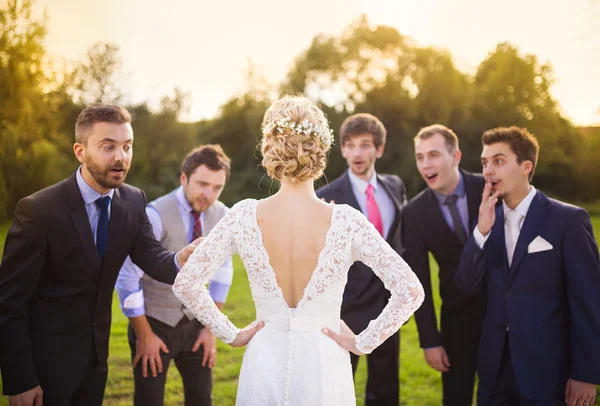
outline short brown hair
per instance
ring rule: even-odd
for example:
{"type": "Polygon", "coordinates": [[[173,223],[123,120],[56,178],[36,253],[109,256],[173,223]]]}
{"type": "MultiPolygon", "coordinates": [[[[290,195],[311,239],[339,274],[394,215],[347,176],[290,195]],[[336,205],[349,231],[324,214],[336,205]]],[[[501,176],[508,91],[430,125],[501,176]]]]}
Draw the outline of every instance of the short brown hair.
{"type": "Polygon", "coordinates": [[[528,160],[532,162],[533,168],[529,176],[529,182],[533,177],[538,160],[539,150],[539,144],[536,137],[525,128],[521,128],[514,126],[509,127],[499,127],[485,131],[482,137],[482,143],[484,146],[502,142],[508,144],[512,152],[516,154],[519,165],[524,161],[528,160]]]}
{"type": "Polygon", "coordinates": [[[231,160],[225,153],[221,146],[217,144],[206,144],[198,147],[189,152],[181,164],[181,172],[185,173],[188,180],[192,174],[199,166],[204,165],[214,171],[225,170],[227,180],[229,179],[230,173],[231,160]]]}
{"type": "Polygon", "coordinates": [[[95,104],[85,108],[78,116],[75,127],[75,142],[86,145],[85,144],[89,135],[89,132],[96,123],[105,122],[119,124],[130,123],[132,120],[130,113],[123,107],[115,105],[95,104]]]}
{"type": "Polygon", "coordinates": [[[349,138],[363,134],[372,134],[376,148],[382,145],[385,145],[387,132],[384,125],[378,118],[371,114],[365,113],[360,113],[349,116],[345,119],[340,128],[340,143],[342,147],[349,138]]]}
{"type": "Polygon", "coordinates": [[[418,139],[425,140],[432,137],[437,134],[441,135],[444,138],[447,149],[450,153],[454,152],[455,150],[459,148],[459,141],[457,136],[452,130],[445,126],[440,124],[434,124],[429,126],[421,128],[416,136],[415,135],[414,141],[416,142],[418,139]]]}

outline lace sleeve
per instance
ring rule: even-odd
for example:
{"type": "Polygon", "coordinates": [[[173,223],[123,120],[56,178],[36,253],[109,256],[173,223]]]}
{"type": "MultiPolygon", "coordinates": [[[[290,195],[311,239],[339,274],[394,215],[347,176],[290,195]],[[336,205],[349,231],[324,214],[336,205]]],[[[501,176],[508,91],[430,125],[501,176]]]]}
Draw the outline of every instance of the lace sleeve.
{"type": "Polygon", "coordinates": [[[239,226],[238,211],[234,207],[218,223],[192,254],[177,276],[173,285],[173,291],[175,295],[194,315],[201,323],[207,327],[219,338],[227,344],[231,343],[236,337],[240,330],[234,326],[224,314],[218,309],[210,295],[206,285],[219,267],[223,264],[224,260],[237,252],[233,236],[234,229],[239,226]]]}
{"type": "Polygon", "coordinates": [[[362,262],[371,268],[384,284],[385,288],[391,292],[390,300],[378,317],[370,322],[366,329],[357,336],[356,343],[357,349],[363,353],[369,354],[400,328],[420,306],[424,299],[424,292],[421,284],[417,277],[407,264],[390,246],[381,236],[367,219],[361,214],[357,213],[356,217],[357,229],[353,238],[353,247],[354,259],[362,262]]]}

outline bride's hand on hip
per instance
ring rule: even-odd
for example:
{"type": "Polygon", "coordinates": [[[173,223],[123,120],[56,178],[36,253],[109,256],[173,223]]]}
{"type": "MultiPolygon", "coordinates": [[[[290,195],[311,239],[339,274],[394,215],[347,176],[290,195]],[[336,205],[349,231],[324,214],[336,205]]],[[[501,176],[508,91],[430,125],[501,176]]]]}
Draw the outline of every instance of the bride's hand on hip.
{"type": "Polygon", "coordinates": [[[240,331],[234,340],[229,344],[233,347],[240,347],[246,345],[253,337],[258,331],[264,327],[264,321],[256,321],[241,329],[240,331]]]}
{"type": "Polygon", "coordinates": [[[353,353],[356,355],[365,355],[357,349],[356,344],[356,336],[350,328],[346,324],[343,320],[340,320],[340,331],[341,332],[337,333],[327,328],[323,329],[323,333],[335,341],[345,350],[353,353]]]}

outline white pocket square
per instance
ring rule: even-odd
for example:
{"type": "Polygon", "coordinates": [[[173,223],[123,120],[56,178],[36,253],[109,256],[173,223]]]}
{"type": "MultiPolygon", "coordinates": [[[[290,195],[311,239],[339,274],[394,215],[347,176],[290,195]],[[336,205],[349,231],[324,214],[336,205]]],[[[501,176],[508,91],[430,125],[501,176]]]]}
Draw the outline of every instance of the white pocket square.
{"type": "Polygon", "coordinates": [[[528,254],[544,251],[551,250],[553,249],[553,246],[546,240],[540,236],[538,236],[529,244],[528,249],[528,254]]]}

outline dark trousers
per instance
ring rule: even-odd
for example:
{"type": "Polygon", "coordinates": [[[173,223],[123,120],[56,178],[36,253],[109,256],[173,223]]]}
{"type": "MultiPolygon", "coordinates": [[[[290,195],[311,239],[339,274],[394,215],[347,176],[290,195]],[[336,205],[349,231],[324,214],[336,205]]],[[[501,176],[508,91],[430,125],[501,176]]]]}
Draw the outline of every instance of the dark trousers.
{"type": "Polygon", "coordinates": [[[477,360],[477,355],[480,338],[480,328],[470,330],[457,325],[456,321],[461,315],[455,315],[456,311],[446,311],[442,310],[441,321],[442,329],[441,334],[442,344],[445,349],[451,364],[448,372],[442,373],[443,397],[443,406],[471,406],[473,397],[477,360]]]}
{"type": "Polygon", "coordinates": [[[108,366],[98,364],[95,349],[92,349],[89,359],[89,364],[81,382],[74,392],[67,394],[49,396],[44,391],[43,398],[43,406],[102,406],[107,379],[108,371],[108,366]]]}
{"type": "MultiPolygon", "coordinates": [[[[366,389],[365,406],[397,406],[399,403],[399,371],[400,333],[396,332],[370,354],[366,355],[368,372],[366,389]]],[[[358,365],[359,357],[351,353],[351,361],[354,374],[358,365]]]]}
{"type": "MultiPolygon", "coordinates": [[[[163,340],[169,351],[167,354],[161,352],[161,359],[164,371],[153,378],[149,373],[145,379],[142,375],[141,361],[134,370],[134,406],[163,406],[166,377],[171,360],[173,360],[182,378],[184,389],[185,406],[212,406],[212,372],[210,368],[202,366],[203,346],[196,353],[191,350],[203,326],[196,319],[190,320],[184,317],[176,327],[172,327],[148,316],[148,321],[154,333],[163,340]]],[[[134,358],[136,351],[136,337],[134,331],[130,324],[128,333],[132,359],[134,358]]]]}
{"type": "Polygon", "coordinates": [[[564,399],[537,401],[525,398],[520,392],[515,377],[510,352],[508,334],[505,340],[502,358],[496,381],[490,391],[482,389],[480,385],[478,392],[478,406],[564,406],[564,399]]]}

